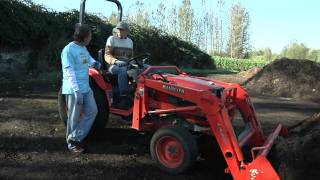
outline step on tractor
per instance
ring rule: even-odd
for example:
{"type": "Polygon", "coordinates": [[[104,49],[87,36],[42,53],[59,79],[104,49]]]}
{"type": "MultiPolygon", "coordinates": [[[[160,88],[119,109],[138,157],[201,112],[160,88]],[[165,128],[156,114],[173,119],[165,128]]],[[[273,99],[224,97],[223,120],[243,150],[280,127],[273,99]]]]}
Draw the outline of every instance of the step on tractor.
{"type": "MultiPolygon", "coordinates": [[[[89,69],[90,83],[98,109],[97,115],[91,131],[95,131],[105,127],[111,113],[130,121],[131,127],[139,132],[154,132],[150,145],[151,156],[164,171],[174,174],[183,173],[195,163],[199,157],[197,138],[201,135],[210,136],[219,148],[218,154],[223,157],[226,163],[225,173],[230,173],[234,179],[243,180],[276,180],[280,178],[275,169],[268,159],[268,155],[277,137],[288,133],[285,127],[280,124],[267,137],[263,132],[260,122],[257,118],[254,107],[245,89],[236,83],[228,83],[189,75],[175,66],[150,66],[145,69],[143,65],[150,56],[147,54],[133,58],[128,61],[129,92],[132,100],[132,105],[127,108],[117,108],[113,106],[113,100],[118,98],[117,80],[107,69],[97,70],[93,68],[89,69]]],[[[63,122],[67,121],[65,100],[60,90],[58,99],[59,105],[59,112],[63,122]]],[[[122,6],[118,0],[106,0],[116,4],[118,8],[118,21],[121,21],[122,13],[122,6]]],[[[80,23],[84,23],[85,0],[81,0],[80,17],[80,23]]],[[[104,63],[103,48],[99,53],[99,60],[104,63]]]]}

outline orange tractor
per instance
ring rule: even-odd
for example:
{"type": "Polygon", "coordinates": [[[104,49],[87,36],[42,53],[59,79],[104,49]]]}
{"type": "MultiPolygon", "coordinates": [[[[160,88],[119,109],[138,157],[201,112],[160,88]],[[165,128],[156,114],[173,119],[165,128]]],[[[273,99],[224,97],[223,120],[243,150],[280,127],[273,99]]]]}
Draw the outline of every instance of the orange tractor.
{"type": "MultiPolygon", "coordinates": [[[[219,147],[227,165],[225,172],[231,173],[234,179],[245,180],[272,180],[281,179],[267,158],[277,136],[288,134],[286,129],[280,123],[269,136],[265,136],[252,103],[245,89],[236,83],[227,83],[188,75],[175,66],[151,66],[146,69],[143,68],[143,63],[148,59],[148,55],[133,58],[128,63],[128,73],[133,105],[127,109],[114,108],[112,99],[117,98],[117,90],[116,79],[106,70],[99,71],[93,68],[90,69],[90,82],[99,111],[94,124],[93,130],[105,127],[110,113],[120,116],[126,119],[131,119],[133,129],[140,131],[149,131],[154,132],[150,145],[151,156],[163,170],[175,174],[184,172],[197,160],[198,154],[197,135],[204,134],[215,138],[215,142],[219,147]],[[251,158],[245,155],[251,152],[251,158]]],[[[62,118],[66,122],[66,110],[63,95],[59,93],[59,111],[62,118]]],[[[84,9],[85,0],[81,0],[80,23],[83,23],[84,9]]],[[[117,4],[119,11],[119,20],[121,20],[122,8],[119,0],[107,0],[117,4]]],[[[103,63],[103,54],[100,54],[100,59],[103,63]]]]}

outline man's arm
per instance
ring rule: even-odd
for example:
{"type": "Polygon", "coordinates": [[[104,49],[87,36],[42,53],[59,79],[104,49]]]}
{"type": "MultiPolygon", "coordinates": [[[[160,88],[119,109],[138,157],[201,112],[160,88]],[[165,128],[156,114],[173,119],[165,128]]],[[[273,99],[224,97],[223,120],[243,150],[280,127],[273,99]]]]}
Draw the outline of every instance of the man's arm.
{"type": "Polygon", "coordinates": [[[132,39],[129,38],[130,40],[132,52],[131,53],[131,58],[134,57],[134,50],[133,43],[132,39]]]}
{"type": "Polygon", "coordinates": [[[77,82],[75,73],[72,67],[70,66],[69,66],[65,68],[66,72],[66,75],[68,80],[70,84],[70,85],[74,91],[75,92],[79,91],[79,87],[77,82]]]}
{"type": "Polygon", "coordinates": [[[61,55],[62,62],[62,66],[65,70],[66,76],[70,84],[70,85],[74,91],[74,92],[79,91],[79,87],[77,82],[74,70],[71,63],[73,58],[69,49],[63,49],[63,51],[61,55]]]}
{"type": "Polygon", "coordinates": [[[97,69],[100,69],[101,67],[101,63],[97,61],[93,58],[92,57],[88,51],[87,51],[89,59],[89,64],[92,68],[93,67],[97,69]]]}
{"type": "Polygon", "coordinates": [[[68,82],[69,80],[70,85],[74,92],[75,99],[77,104],[82,105],[83,103],[83,96],[80,91],[78,83],[76,77],[75,72],[72,65],[71,60],[72,62],[72,56],[70,51],[69,53],[69,49],[64,49],[61,56],[62,60],[62,66],[65,70],[66,75],[68,82]]]}
{"type": "Polygon", "coordinates": [[[113,37],[111,36],[110,36],[107,41],[105,49],[105,60],[107,63],[112,65],[113,63],[114,65],[117,60],[114,56],[113,51],[113,47],[112,43],[113,45],[112,41],[113,37]]]}
{"type": "Polygon", "coordinates": [[[87,52],[89,59],[89,65],[92,66],[93,66],[95,62],[98,62],[89,54],[91,53],[87,52]]]}

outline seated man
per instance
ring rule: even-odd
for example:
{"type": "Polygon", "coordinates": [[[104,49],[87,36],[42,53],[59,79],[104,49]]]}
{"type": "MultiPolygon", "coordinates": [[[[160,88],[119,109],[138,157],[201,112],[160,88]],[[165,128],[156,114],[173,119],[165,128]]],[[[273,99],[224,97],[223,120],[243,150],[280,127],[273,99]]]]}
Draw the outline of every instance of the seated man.
{"type": "Polygon", "coordinates": [[[112,74],[117,75],[118,80],[119,96],[120,94],[118,101],[115,101],[116,106],[120,108],[124,108],[128,107],[128,100],[127,96],[128,90],[127,64],[127,60],[129,60],[133,55],[133,43],[131,39],[127,37],[129,30],[129,25],[125,22],[122,21],[117,24],[116,28],[117,32],[116,31],[116,36],[113,35],[108,38],[105,49],[105,61],[110,65],[109,70],[112,74]]]}

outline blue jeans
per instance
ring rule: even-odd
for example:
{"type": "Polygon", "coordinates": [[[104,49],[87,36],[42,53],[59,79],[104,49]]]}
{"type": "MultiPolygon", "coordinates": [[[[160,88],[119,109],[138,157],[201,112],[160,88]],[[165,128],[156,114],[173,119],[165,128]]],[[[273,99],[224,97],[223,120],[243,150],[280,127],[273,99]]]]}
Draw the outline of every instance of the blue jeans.
{"type": "Polygon", "coordinates": [[[75,98],[74,94],[66,94],[66,103],[68,110],[68,114],[67,112],[68,118],[67,122],[66,139],[69,149],[74,149],[74,144],[71,144],[70,141],[82,142],[83,140],[88,134],[98,112],[95,100],[93,94],[92,90],[90,88],[90,91],[86,93],[83,93],[83,105],[80,105],[76,104],[75,98]],[[80,112],[82,113],[80,117],[80,112]]]}
{"type": "Polygon", "coordinates": [[[117,75],[118,79],[118,86],[120,95],[126,95],[128,91],[128,79],[127,70],[127,66],[120,67],[116,65],[111,65],[109,69],[109,70],[112,74],[117,75]]]}

